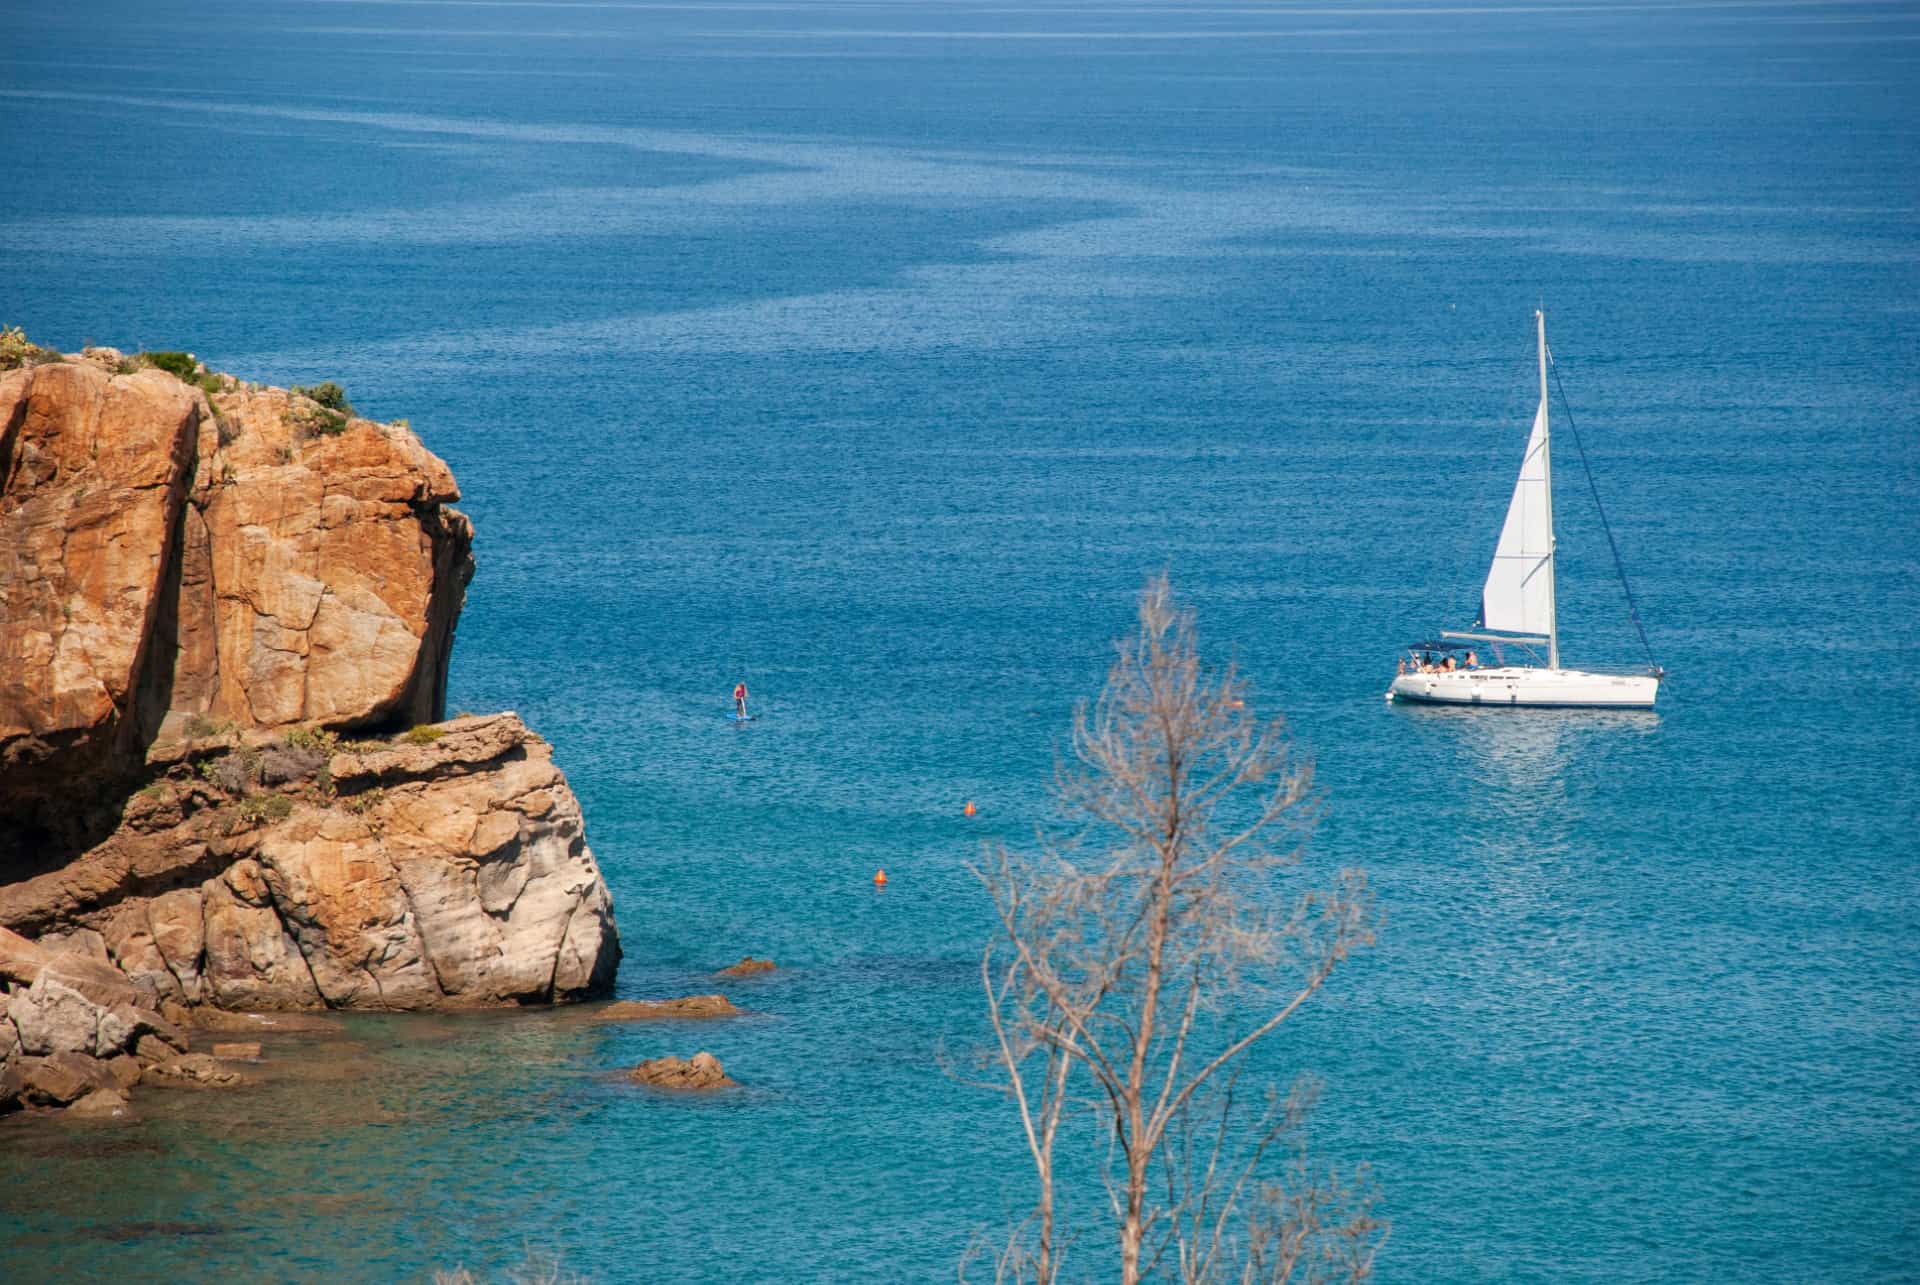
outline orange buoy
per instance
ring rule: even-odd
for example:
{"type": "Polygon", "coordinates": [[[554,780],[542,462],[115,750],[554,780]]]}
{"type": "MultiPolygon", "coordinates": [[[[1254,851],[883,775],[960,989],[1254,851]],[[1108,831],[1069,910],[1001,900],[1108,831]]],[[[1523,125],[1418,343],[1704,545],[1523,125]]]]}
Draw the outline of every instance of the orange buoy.
{"type": "Polygon", "coordinates": [[[883,868],[875,873],[873,880],[874,885],[878,888],[884,888],[888,882],[886,873],[883,868]]]}
{"type": "Polygon", "coordinates": [[[977,810],[975,804],[972,800],[968,800],[965,804],[963,811],[964,815],[970,817],[975,815],[977,810]]]}

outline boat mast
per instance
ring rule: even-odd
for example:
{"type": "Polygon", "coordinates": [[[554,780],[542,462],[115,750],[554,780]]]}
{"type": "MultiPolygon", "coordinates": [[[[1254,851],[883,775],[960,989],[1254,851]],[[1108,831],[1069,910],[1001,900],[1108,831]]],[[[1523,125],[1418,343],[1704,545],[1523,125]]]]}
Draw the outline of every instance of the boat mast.
{"type": "Polygon", "coordinates": [[[1537,309],[1536,314],[1540,387],[1540,419],[1542,431],[1541,451],[1549,548],[1546,561],[1547,587],[1549,606],[1549,669],[1559,669],[1559,660],[1557,638],[1557,602],[1554,575],[1554,553],[1557,543],[1552,520],[1552,495],[1547,369],[1547,351],[1544,333],[1544,311],[1537,309]]]}

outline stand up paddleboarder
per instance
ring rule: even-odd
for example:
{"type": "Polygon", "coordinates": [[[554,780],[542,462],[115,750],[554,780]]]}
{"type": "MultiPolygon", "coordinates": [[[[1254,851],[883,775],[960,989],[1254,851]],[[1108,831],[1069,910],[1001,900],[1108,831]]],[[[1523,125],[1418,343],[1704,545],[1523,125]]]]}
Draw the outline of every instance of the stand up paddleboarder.
{"type": "Polygon", "coordinates": [[[746,704],[748,696],[748,689],[744,681],[739,681],[733,691],[733,697],[736,707],[736,718],[743,720],[747,718],[746,704]]]}

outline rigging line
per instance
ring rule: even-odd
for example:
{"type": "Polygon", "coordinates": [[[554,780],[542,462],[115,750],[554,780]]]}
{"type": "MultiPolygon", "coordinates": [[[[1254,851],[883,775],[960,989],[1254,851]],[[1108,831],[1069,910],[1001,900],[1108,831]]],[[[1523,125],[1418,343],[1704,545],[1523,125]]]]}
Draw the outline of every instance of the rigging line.
{"type": "Polygon", "coordinates": [[[1657,676],[1664,674],[1656,662],[1637,607],[1637,601],[1624,567],[1623,561],[1598,491],[1592,470],[1584,448],[1550,345],[1547,350],[1548,362],[1566,414],[1568,426],[1581,457],[1584,471],[1612,554],[1616,570],[1626,595],[1630,618],[1637,631],[1650,667],[1657,676]]]}

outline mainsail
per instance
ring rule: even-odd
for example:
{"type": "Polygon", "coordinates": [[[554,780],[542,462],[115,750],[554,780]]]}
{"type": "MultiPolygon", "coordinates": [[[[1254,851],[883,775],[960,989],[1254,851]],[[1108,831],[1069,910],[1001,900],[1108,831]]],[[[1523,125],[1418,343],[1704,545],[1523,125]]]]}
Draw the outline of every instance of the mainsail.
{"type": "Polygon", "coordinates": [[[1544,333],[1541,327],[1542,394],[1522,464],[1483,591],[1481,625],[1490,631],[1554,638],[1555,611],[1548,408],[1544,378],[1544,333]]]}

